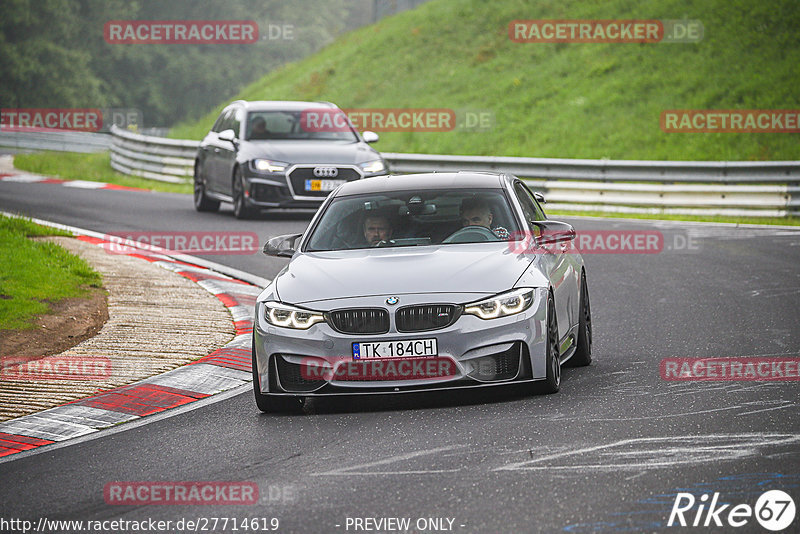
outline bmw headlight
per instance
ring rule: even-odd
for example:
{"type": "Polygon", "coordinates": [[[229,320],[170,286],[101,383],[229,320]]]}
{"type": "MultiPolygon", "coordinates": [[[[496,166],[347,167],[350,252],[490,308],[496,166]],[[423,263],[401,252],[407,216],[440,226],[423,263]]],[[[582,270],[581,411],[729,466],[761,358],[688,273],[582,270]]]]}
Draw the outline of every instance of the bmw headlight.
{"type": "Polygon", "coordinates": [[[256,159],[252,161],[253,167],[256,170],[264,172],[269,172],[273,173],[282,172],[288,167],[288,163],[264,159],[256,159]]]}
{"type": "Polygon", "coordinates": [[[369,161],[364,163],[358,164],[361,168],[366,174],[381,173],[386,171],[386,166],[383,160],[379,159],[377,160],[369,161]]]}
{"type": "Polygon", "coordinates": [[[486,320],[514,315],[522,312],[528,309],[532,304],[534,300],[534,289],[530,288],[520,288],[486,299],[465,305],[463,313],[474,315],[482,319],[486,320]]]}
{"type": "Polygon", "coordinates": [[[303,309],[277,302],[271,301],[264,303],[264,316],[267,322],[275,326],[296,329],[308,329],[314,324],[324,321],[324,317],[322,313],[312,311],[303,309]]]}

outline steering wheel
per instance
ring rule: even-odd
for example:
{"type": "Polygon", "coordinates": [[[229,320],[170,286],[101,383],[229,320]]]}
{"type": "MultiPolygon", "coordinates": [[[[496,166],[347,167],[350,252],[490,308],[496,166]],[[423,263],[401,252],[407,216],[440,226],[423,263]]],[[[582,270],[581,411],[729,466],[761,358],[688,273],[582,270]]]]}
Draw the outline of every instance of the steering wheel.
{"type": "Polygon", "coordinates": [[[489,229],[485,227],[477,225],[470,225],[461,228],[453,233],[442,241],[442,243],[467,243],[493,241],[499,241],[500,239],[489,229]]]}

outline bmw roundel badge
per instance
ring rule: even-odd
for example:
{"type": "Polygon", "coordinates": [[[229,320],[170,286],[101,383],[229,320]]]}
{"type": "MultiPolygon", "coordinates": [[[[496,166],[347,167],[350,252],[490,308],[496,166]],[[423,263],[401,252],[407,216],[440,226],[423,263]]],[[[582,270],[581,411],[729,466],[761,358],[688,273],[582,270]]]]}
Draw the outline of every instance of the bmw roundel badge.
{"type": "Polygon", "coordinates": [[[399,298],[395,296],[392,296],[386,299],[386,303],[389,305],[394,305],[398,303],[399,302],[399,298]]]}

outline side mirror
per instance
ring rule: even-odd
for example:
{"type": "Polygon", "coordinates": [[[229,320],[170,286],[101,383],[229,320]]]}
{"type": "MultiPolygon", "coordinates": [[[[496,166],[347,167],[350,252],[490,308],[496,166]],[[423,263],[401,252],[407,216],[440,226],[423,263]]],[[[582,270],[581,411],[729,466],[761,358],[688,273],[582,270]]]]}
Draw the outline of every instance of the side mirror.
{"type": "Polygon", "coordinates": [[[575,239],[576,233],[573,226],[567,223],[557,221],[548,220],[544,221],[533,221],[532,224],[541,230],[541,234],[537,236],[537,241],[540,245],[571,241],[575,239]]]}
{"type": "Polygon", "coordinates": [[[233,129],[226,129],[218,134],[218,139],[222,141],[226,141],[235,144],[235,140],[236,138],[235,133],[233,129]]]}
{"type": "Polygon", "coordinates": [[[264,254],[269,256],[284,257],[292,257],[295,252],[295,243],[298,238],[302,237],[302,234],[288,234],[270,238],[264,246],[263,251],[264,254]]]}
{"type": "Polygon", "coordinates": [[[365,131],[361,134],[365,142],[370,143],[374,143],[378,141],[380,136],[376,133],[371,131],[365,131]]]}
{"type": "Polygon", "coordinates": [[[534,192],[533,194],[536,201],[540,203],[545,204],[546,202],[545,198],[543,194],[538,192],[534,192]]]}

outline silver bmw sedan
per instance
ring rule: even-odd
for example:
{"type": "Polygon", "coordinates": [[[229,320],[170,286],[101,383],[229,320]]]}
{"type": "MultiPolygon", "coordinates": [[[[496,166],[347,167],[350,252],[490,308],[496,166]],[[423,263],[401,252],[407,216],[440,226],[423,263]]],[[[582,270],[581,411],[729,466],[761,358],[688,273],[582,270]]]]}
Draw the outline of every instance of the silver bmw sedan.
{"type": "Polygon", "coordinates": [[[413,392],[435,389],[487,387],[521,382],[533,392],[554,393],[561,387],[561,364],[588,365],[591,361],[592,330],[589,297],[583,259],[570,245],[576,233],[569,224],[548,219],[541,206],[544,199],[511,174],[481,172],[459,172],[377,177],[346,183],[334,190],[319,209],[304,234],[272,237],[264,247],[265,254],[292,258],[288,264],[257,299],[253,335],[253,384],[257,407],[265,413],[297,409],[306,397],[413,392]]]}

